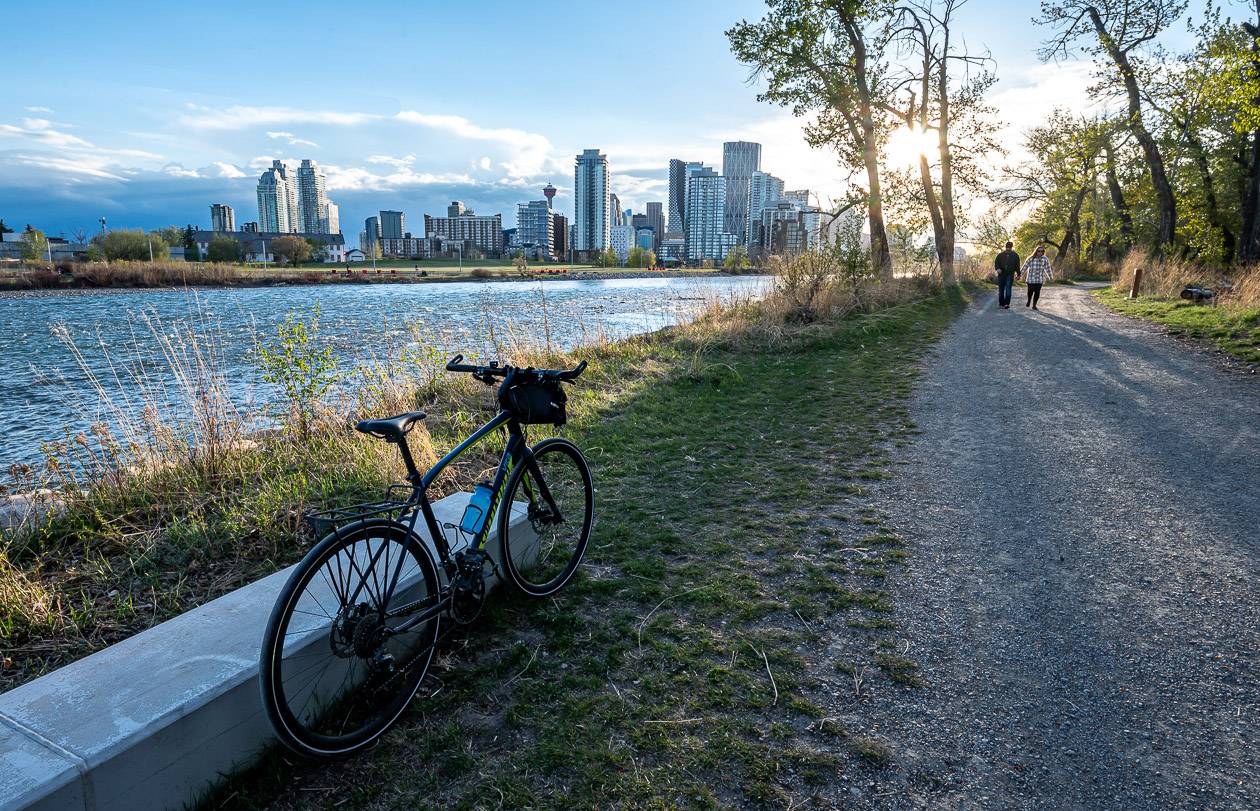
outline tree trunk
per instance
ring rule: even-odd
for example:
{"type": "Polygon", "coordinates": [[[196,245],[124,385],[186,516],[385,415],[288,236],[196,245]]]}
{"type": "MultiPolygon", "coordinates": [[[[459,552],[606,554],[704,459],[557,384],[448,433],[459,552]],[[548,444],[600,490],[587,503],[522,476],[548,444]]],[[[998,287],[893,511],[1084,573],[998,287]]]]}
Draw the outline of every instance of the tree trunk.
{"type": "Polygon", "coordinates": [[[937,70],[937,86],[939,110],[938,125],[938,146],[940,157],[940,204],[942,224],[941,238],[937,244],[937,253],[941,264],[942,280],[944,284],[953,284],[955,280],[954,259],[956,232],[956,217],[952,187],[952,151],[950,143],[950,109],[948,79],[948,64],[950,49],[950,30],[947,23],[944,29],[944,40],[937,70]]]}
{"type": "MultiPolygon", "coordinates": [[[[1245,196],[1243,202],[1243,221],[1238,258],[1242,263],[1253,263],[1260,262],[1260,129],[1251,134],[1250,160],[1246,170],[1245,196]]],[[[1256,44],[1260,36],[1260,25],[1244,22],[1243,26],[1247,34],[1252,38],[1253,68],[1260,72],[1260,44],[1256,44]]],[[[1260,0],[1256,1],[1257,16],[1260,17],[1260,0]]],[[[1260,96],[1254,102],[1260,106],[1260,96]]]]}
{"type": "Polygon", "coordinates": [[[1116,172],[1113,146],[1109,138],[1104,143],[1106,167],[1106,178],[1112,204],[1120,221],[1120,230],[1122,241],[1122,248],[1126,251],[1133,245],[1133,223],[1131,214],[1116,172]]]}
{"type": "Polygon", "coordinates": [[[1075,196],[1069,219],[1064,236],[1058,247],[1054,264],[1054,268],[1057,274],[1064,269],[1065,263],[1070,264],[1074,270],[1076,265],[1072,257],[1073,252],[1079,256],[1081,244],[1080,235],[1080,211],[1091,185],[1087,183],[1082,186],[1075,196]]]}
{"type": "Polygon", "coordinates": [[[1129,114],[1127,124],[1141,147],[1148,164],[1148,168],[1156,194],[1159,219],[1157,237],[1157,248],[1161,254],[1165,246],[1170,246],[1175,242],[1176,216],[1176,203],[1172,188],[1168,179],[1162,154],[1157,144],[1145,126],[1141,115],[1140,96],[1135,75],[1126,52],[1121,51],[1103,23],[1096,8],[1090,7],[1088,13],[1101,42],[1121,73],[1128,99],[1129,114]]]}
{"type": "Polygon", "coordinates": [[[1232,264],[1235,254],[1236,238],[1232,231],[1221,216],[1214,183],[1205,149],[1202,141],[1188,122],[1184,122],[1183,129],[1184,135],[1201,178],[1205,200],[1205,214],[1210,226],[1220,231],[1225,263],[1232,264]]]}
{"type": "Polygon", "coordinates": [[[872,106],[871,92],[867,76],[867,58],[866,43],[856,20],[842,17],[854,55],[854,71],[859,94],[860,127],[863,140],[863,157],[868,179],[868,194],[867,203],[871,242],[871,257],[873,268],[881,277],[892,278],[891,256],[882,208],[882,193],[876,131],[872,106]]]}

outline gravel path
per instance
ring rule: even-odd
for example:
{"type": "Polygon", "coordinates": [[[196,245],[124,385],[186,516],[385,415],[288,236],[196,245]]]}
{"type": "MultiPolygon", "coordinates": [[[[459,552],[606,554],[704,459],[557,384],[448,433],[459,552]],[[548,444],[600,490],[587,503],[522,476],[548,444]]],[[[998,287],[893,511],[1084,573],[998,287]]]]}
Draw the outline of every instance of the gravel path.
{"type": "Polygon", "coordinates": [[[899,647],[920,664],[927,688],[883,691],[869,699],[875,732],[893,745],[895,792],[878,798],[880,807],[1035,808],[1258,808],[1260,792],[1260,380],[1227,369],[1217,358],[1140,323],[1109,313],[1083,290],[1054,287],[1044,291],[1040,313],[1026,310],[1018,295],[1010,312],[986,295],[946,335],[915,396],[911,412],[923,432],[909,450],[907,463],[880,496],[893,524],[910,540],[911,564],[892,586],[900,619],[899,647]]]}

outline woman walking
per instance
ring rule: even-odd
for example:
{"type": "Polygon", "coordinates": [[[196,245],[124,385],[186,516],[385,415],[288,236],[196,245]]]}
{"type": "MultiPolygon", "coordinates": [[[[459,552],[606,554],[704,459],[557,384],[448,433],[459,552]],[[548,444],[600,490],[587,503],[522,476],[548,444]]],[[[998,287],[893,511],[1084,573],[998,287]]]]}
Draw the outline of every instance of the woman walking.
{"type": "Polygon", "coordinates": [[[1021,272],[1027,287],[1027,299],[1026,306],[1036,310],[1042,286],[1052,278],[1052,268],[1049,260],[1045,255],[1045,248],[1043,244],[1038,244],[1032,256],[1027,259],[1021,268],[1021,272]]]}

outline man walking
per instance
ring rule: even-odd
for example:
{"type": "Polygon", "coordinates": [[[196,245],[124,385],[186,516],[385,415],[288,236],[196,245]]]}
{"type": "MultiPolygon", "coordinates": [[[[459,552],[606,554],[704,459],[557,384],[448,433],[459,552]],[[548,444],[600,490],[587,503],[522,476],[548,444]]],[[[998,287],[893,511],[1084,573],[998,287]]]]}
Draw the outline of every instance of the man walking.
{"type": "Polygon", "coordinates": [[[997,275],[999,306],[1006,309],[1010,309],[1014,277],[1020,269],[1020,259],[1018,255],[1013,249],[1013,243],[1008,241],[1005,246],[1005,250],[999,253],[995,260],[995,267],[997,275]]]}

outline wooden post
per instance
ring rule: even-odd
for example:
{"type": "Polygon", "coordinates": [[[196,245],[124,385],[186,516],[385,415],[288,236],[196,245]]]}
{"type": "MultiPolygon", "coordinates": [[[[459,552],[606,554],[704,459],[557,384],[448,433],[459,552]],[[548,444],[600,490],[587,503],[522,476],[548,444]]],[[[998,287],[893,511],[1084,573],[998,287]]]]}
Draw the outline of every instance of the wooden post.
{"type": "Polygon", "coordinates": [[[1135,271],[1132,286],[1128,297],[1130,300],[1139,298],[1140,288],[1144,270],[1144,268],[1140,266],[1135,271]]]}

